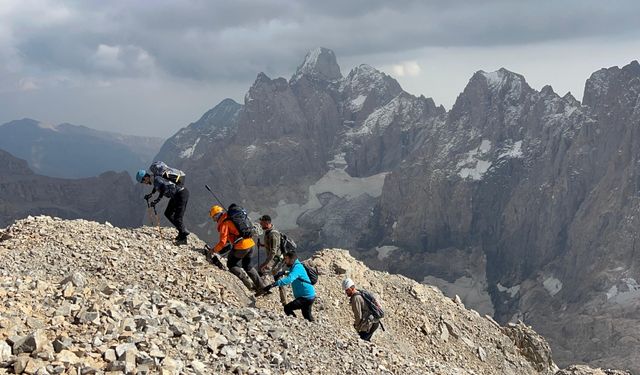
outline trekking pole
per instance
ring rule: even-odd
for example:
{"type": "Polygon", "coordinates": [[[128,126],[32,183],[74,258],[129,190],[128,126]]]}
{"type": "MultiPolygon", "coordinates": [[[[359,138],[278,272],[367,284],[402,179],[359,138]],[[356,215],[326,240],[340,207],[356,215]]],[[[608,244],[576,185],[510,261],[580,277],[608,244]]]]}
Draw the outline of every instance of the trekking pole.
{"type": "Polygon", "coordinates": [[[146,199],[147,205],[148,206],[147,210],[150,221],[152,226],[153,226],[154,222],[151,212],[153,207],[153,211],[155,215],[156,220],[155,221],[158,232],[161,239],[163,238],[159,223],[159,217],[155,206],[152,207],[148,199],[146,199]]]}
{"type": "Polygon", "coordinates": [[[207,184],[205,184],[205,188],[211,193],[219,204],[224,208],[225,206],[217,196],[210,188],[207,184]]]}
{"type": "Polygon", "coordinates": [[[153,206],[153,210],[155,215],[156,221],[157,230],[158,230],[160,238],[163,239],[163,237],[160,225],[160,220],[155,206],[153,206]]]}

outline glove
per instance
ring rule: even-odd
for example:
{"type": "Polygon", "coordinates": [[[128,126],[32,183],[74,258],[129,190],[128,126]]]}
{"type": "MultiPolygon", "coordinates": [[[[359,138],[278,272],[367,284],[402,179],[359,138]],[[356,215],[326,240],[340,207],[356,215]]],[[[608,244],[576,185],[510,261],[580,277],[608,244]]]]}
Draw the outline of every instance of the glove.
{"type": "Polygon", "coordinates": [[[271,283],[273,284],[270,284],[264,287],[262,291],[266,293],[267,292],[272,289],[275,285],[275,283],[271,283]]]}
{"type": "Polygon", "coordinates": [[[155,207],[158,203],[160,200],[159,199],[152,201],[150,204],[151,207],[155,207]]]}
{"type": "Polygon", "coordinates": [[[285,275],[285,271],[281,271],[279,272],[274,275],[274,279],[276,279],[276,280],[284,276],[285,275]]]}
{"type": "Polygon", "coordinates": [[[152,196],[152,193],[151,193],[144,195],[144,199],[148,201],[152,196]]]}

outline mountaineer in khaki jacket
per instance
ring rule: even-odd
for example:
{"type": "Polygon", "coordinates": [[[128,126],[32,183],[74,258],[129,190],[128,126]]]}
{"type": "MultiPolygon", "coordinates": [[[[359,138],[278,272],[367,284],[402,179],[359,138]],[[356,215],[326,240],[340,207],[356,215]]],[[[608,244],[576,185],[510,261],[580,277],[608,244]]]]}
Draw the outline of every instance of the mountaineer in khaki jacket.
{"type": "Polygon", "coordinates": [[[369,317],[373,314],[372,313],[364,299],[360,293],[355,287],[354,282],[348,278],[342,281],[342,288],[350,299],[350,302],[354,316],[354,327],[362,340],[370,341],[373,334],[378,328],[380,325],[379,321],[374,320],[369,317]]]}
{"type": "Polygon", "coordinates": [[[219,241],[211,250],[215,254],[229,250],[227,262],[227,266],[230,272],[237,276],[249,290],[258,291],[262,290],[264,286],[263,282],[255,268],[251,266],[251,258],[255,244],[252,238],[242,238],[234,224],[230,219],[228,220],[227,214],[221,206],[215,205],[210,208],[210,217],[217,222],[217,229],[219,233],[219,241]]]}

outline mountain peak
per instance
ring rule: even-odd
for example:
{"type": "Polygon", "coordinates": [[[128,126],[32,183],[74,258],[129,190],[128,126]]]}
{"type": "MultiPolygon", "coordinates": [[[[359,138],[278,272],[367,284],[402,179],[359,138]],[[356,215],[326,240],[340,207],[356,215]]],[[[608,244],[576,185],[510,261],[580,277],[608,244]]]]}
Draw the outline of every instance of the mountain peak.
{"type": "Polygon", "coordinates": [[[333,81],[341,79],[342,75],[334,53],[332,50],[321,47],[311,50],[307,53],[303,62],[297,69],[296,73],[292,79],[296,80],[300,78],[304,75],[328,81],[333,81]]]}

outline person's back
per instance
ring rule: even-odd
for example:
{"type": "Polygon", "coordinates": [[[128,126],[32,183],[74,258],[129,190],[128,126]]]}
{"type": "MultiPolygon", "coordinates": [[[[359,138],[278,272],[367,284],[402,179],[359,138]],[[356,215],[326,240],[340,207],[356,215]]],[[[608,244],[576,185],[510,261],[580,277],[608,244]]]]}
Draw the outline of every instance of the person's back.
{"type": "Polygon", "coordinates": [[[361,339],[369,342],[373,334],[381,324],[379,319],[376,319],[367,302],[360,291],[357,290],[354,283],[351,279],[348,278],[342,281],[342,287],[346,294],[350,299],[350,303],[354,317],[354,327],[358,333],[361,339]]]}

